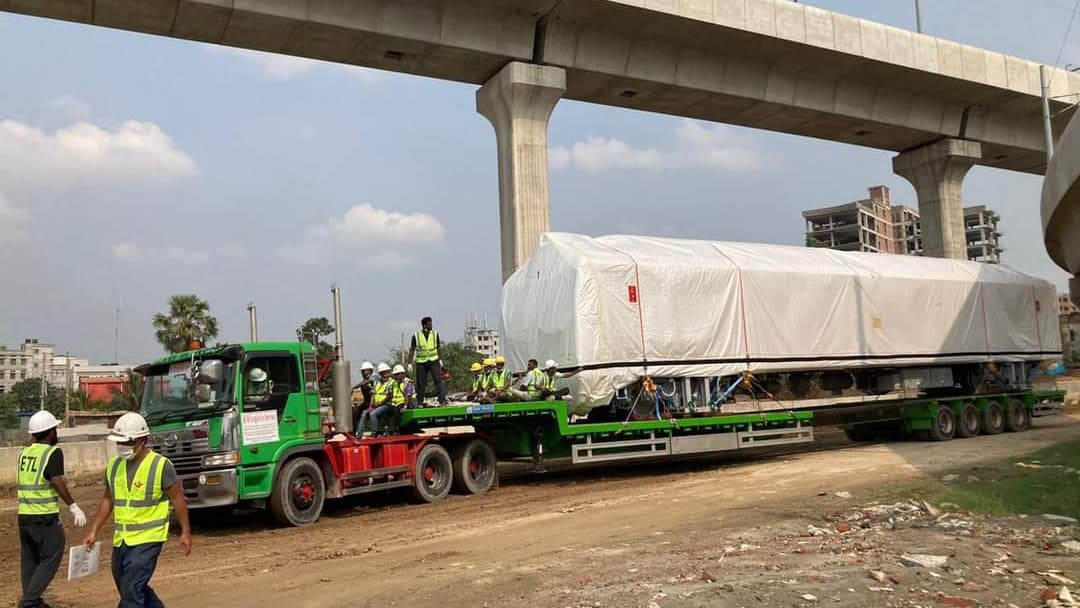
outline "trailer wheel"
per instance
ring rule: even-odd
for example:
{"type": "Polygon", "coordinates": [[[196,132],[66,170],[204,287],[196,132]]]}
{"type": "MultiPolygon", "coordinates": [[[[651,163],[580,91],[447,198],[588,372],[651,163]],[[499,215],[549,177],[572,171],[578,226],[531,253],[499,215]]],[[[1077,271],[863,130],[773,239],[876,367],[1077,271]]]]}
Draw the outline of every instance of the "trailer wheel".
{"type": "Polygon", "coordinates": [[[872,439],[869,433],[860,425],[853,425],[844,429],[844,433],[848,440],[855,442],[860,442],[871,441],[872,439]]]}
{"type": "Polygon", "coordinates": [[[1004,429],[1005,423],[1003,410],[999,402],[995,401],[990,401],[982,414],[981,427],[981,433],[984,435],[993,435],[1001,433],[1004,429]]]}
{"type": "Polygon", "coordinates": [[[956,431],[956,419],[951,409],[944,407],[939,407],[937,413],[932,422],[928,434],[931,441],[946,441],[952,439],[956,431]]]}
{"type": "Polygon", "coordinates": [[[450,490],[453,478],[453,469],[450,456],[444,447],[435,443],[429,443],[422,448],[416,458],[413,489],[415,497],[419,500],[425,502],[435,502],[446,497],[450,490]]]}
{"type": "Polygon", "coordinates": [[[270,505],[272,514],[277,522],[282,525],[297,526],[315,523],[319,519],[325,500],[325,484],[321,469],[315,461],[306,457],[299,457],[287,462],[278,473],[271,495],[270,505]]]}
{"type": "Polygon", "coordinates": [[[1007,415],[1005,416],[1004,425],[1005,430],[1009,432],[1020,432],[1026,430],[1030,425],[1030,417],[1028,411],[1021,401],[1014,399],[1009,401],[1007,415]]]}
{"type": "Polygon", "coordinates": [[[979,414],[974,404],[970,402],[966,402],[957,416],[957,426],[955,436],[961,438],[968,438],[977,436],[980,432],[981,422],[979,414]]]}
{"type": "Polygon", "coordinates": [[[454,450],[453,458],[453,478],[452,487],[455,492],[465,494],[482,494],[489,490],[494,484],[497,473],[497,461],[494,451],[488,443],[479,439],[474,439],[454,450]]]}

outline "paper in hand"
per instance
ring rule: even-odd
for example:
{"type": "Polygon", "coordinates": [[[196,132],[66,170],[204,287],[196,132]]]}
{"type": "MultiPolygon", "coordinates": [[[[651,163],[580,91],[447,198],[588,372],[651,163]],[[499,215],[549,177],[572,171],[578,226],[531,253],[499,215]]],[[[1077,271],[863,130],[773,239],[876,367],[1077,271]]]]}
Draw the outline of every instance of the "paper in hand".
{"type": "Polygon", "coordinates": [[[69,551],[68,574],[68,581],[72,581],[95,574],[99,568],[101,549],[100,541],[94,543],[93,547],[88,550],[82,545],[78,545],[71,547],[69,551]]]}

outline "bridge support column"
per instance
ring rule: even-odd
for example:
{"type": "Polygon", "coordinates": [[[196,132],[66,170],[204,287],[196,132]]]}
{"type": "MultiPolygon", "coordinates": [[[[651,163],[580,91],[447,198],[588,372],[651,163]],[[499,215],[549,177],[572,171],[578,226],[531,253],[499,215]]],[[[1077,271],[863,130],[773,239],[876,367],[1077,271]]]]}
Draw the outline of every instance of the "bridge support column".
{"type": "Polygon", "coordinates": [[[922,147],[904,152],[893,158],[893,171],[913,184],[917,194],[923,241],[924,256],[958,259],[967,259],[967,249],[961,190],[963,180],[967,172],[981,157],[981,145],[977,142],[955,139],[944,139],[922,147]]]}
{"type": "Polygon", "coordinates": [[[502,273],[503,282],[535,251],[541,234],[550,230],[548,144],[548,122],[555,105],[565,92],[566,74],[562,68],[517,62],[510,62],[476,92],[477,111],[491,121],[496,133],[498,156],[502,273]]]}

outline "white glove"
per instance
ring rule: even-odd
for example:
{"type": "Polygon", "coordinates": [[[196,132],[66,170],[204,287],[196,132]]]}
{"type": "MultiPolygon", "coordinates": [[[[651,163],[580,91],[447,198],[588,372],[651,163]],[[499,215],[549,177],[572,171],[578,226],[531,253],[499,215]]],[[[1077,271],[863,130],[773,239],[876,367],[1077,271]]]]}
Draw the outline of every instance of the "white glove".
{"type": "Polygon", "coordinates": [[[445,367],[441,359],[438,361],[440,368],[444,368],[445,367]]]}
{"type": "Polygon", "coordinates": [[[86,525],[87,521],[86,515],[76,503],[69,504],[69,509],[73,517],[73,522],[76,527],[82,527],[86,525]]]}
{"type": "Polygon", "coordinates": [[[406,365],[407,371],[407,372],[411,374],[413,371],[413,365],[414,364],[410,363],[406,365]]]}

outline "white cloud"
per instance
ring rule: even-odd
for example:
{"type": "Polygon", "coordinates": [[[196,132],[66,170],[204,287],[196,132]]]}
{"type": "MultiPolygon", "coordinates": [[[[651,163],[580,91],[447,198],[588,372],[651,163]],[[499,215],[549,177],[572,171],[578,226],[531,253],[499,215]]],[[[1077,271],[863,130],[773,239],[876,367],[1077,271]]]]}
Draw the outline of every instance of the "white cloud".
{"type": "Polygon", "coordinates": [[[252,65],[265,78],[276,81],[287,81],[321,68],[336,69],[349,74],[364,82],[376,82],[382,74],[376,70],[351,65],[334,63],[294,56],[239,48],[208,45],[208,49],[211,53],[238,57],[252,65]]]}
{"type": "Polygon", "coordinates": [[[238,259],[245,259],[248,255],[248,251],[246,247],[236,244],[226,244],[216,247],[215,254],[225,258],[238,259]]]}
{"type": "Polygon", "coordinates": [[[0,194],[0,244],[12,244],[23,241],[28,233],[28,226],[30,222],[30,214],[27,210],[16,207],[8,202],[4,196],[0,194]]]}
{"type": "Polygon", "coordinates": [[[426,213],[405,213],[380,209],[368,204],[353,206],[340,217],[331,217],[327,221],[308,227],[301,244],[284,246],[277,251],[278,257],[287,261],[309,264],[321,264],[345,251],[359,268],[374,272],[399,270],[416,263],[415,250],[419,248],[433,248],[443,243],[446,236],[445,227],[433,216],[426,213]]]}
{"type": "Polygon", "coordinates": [[[90,186],[97,188],[106,185],[122,183],[165,183],[197,174],[196,163],[177,146],[173,139],[153,122],[128,121],[111,131],[83,121],[50,133],[13,120],[0,120],[0,183],[55,189],[90,186]]]}
{"type": "Polygon", "coordinates": [[[118,243],[112,246],[112,255],[117,261],[134,264],[147,265],[164,263],[191,266],[204,264],[209,261],[209,254],[201,251],[191,251],[179,246],[167,246],[163,248],[144,248],[132,241],[118,243]]]}
{"type": "Polygon", "coordinates": [[[84,101],[69,95],[64,95],[55,98],[50,101],[50,107],[59,112],[69,119],[74,120],[86,119],[92,112],[91,107],[84,101]]]}
{"type": "Polygon", "coordinates": [[[415,213],[409,214],[379,209],[369,204],[363,204],[352,207],[340,218],[331,218],[325,223],[308,228],[308,234],[317,238],[329,237],[344,242],[370,242],[408,244],[429,244],[441,242],[445,236],[445,230],[437,219],[427,213],[415,213]]]}
{"type": "Polygon", "coordinates": [[[677,170],[715,170],[737,172],[746,172],[760,169],[761,161],[757,152],[725,125],[709,126],[684,118],[674,133],[674,142],[662,149],[653,147],[637,148],[618,139],[594,136],[568,146],[554,146],[549,151],[549,161],[552,168],[557,170],[571,168],[592,173],[607,171],[628,170],[670,171],[677,170]]]}

